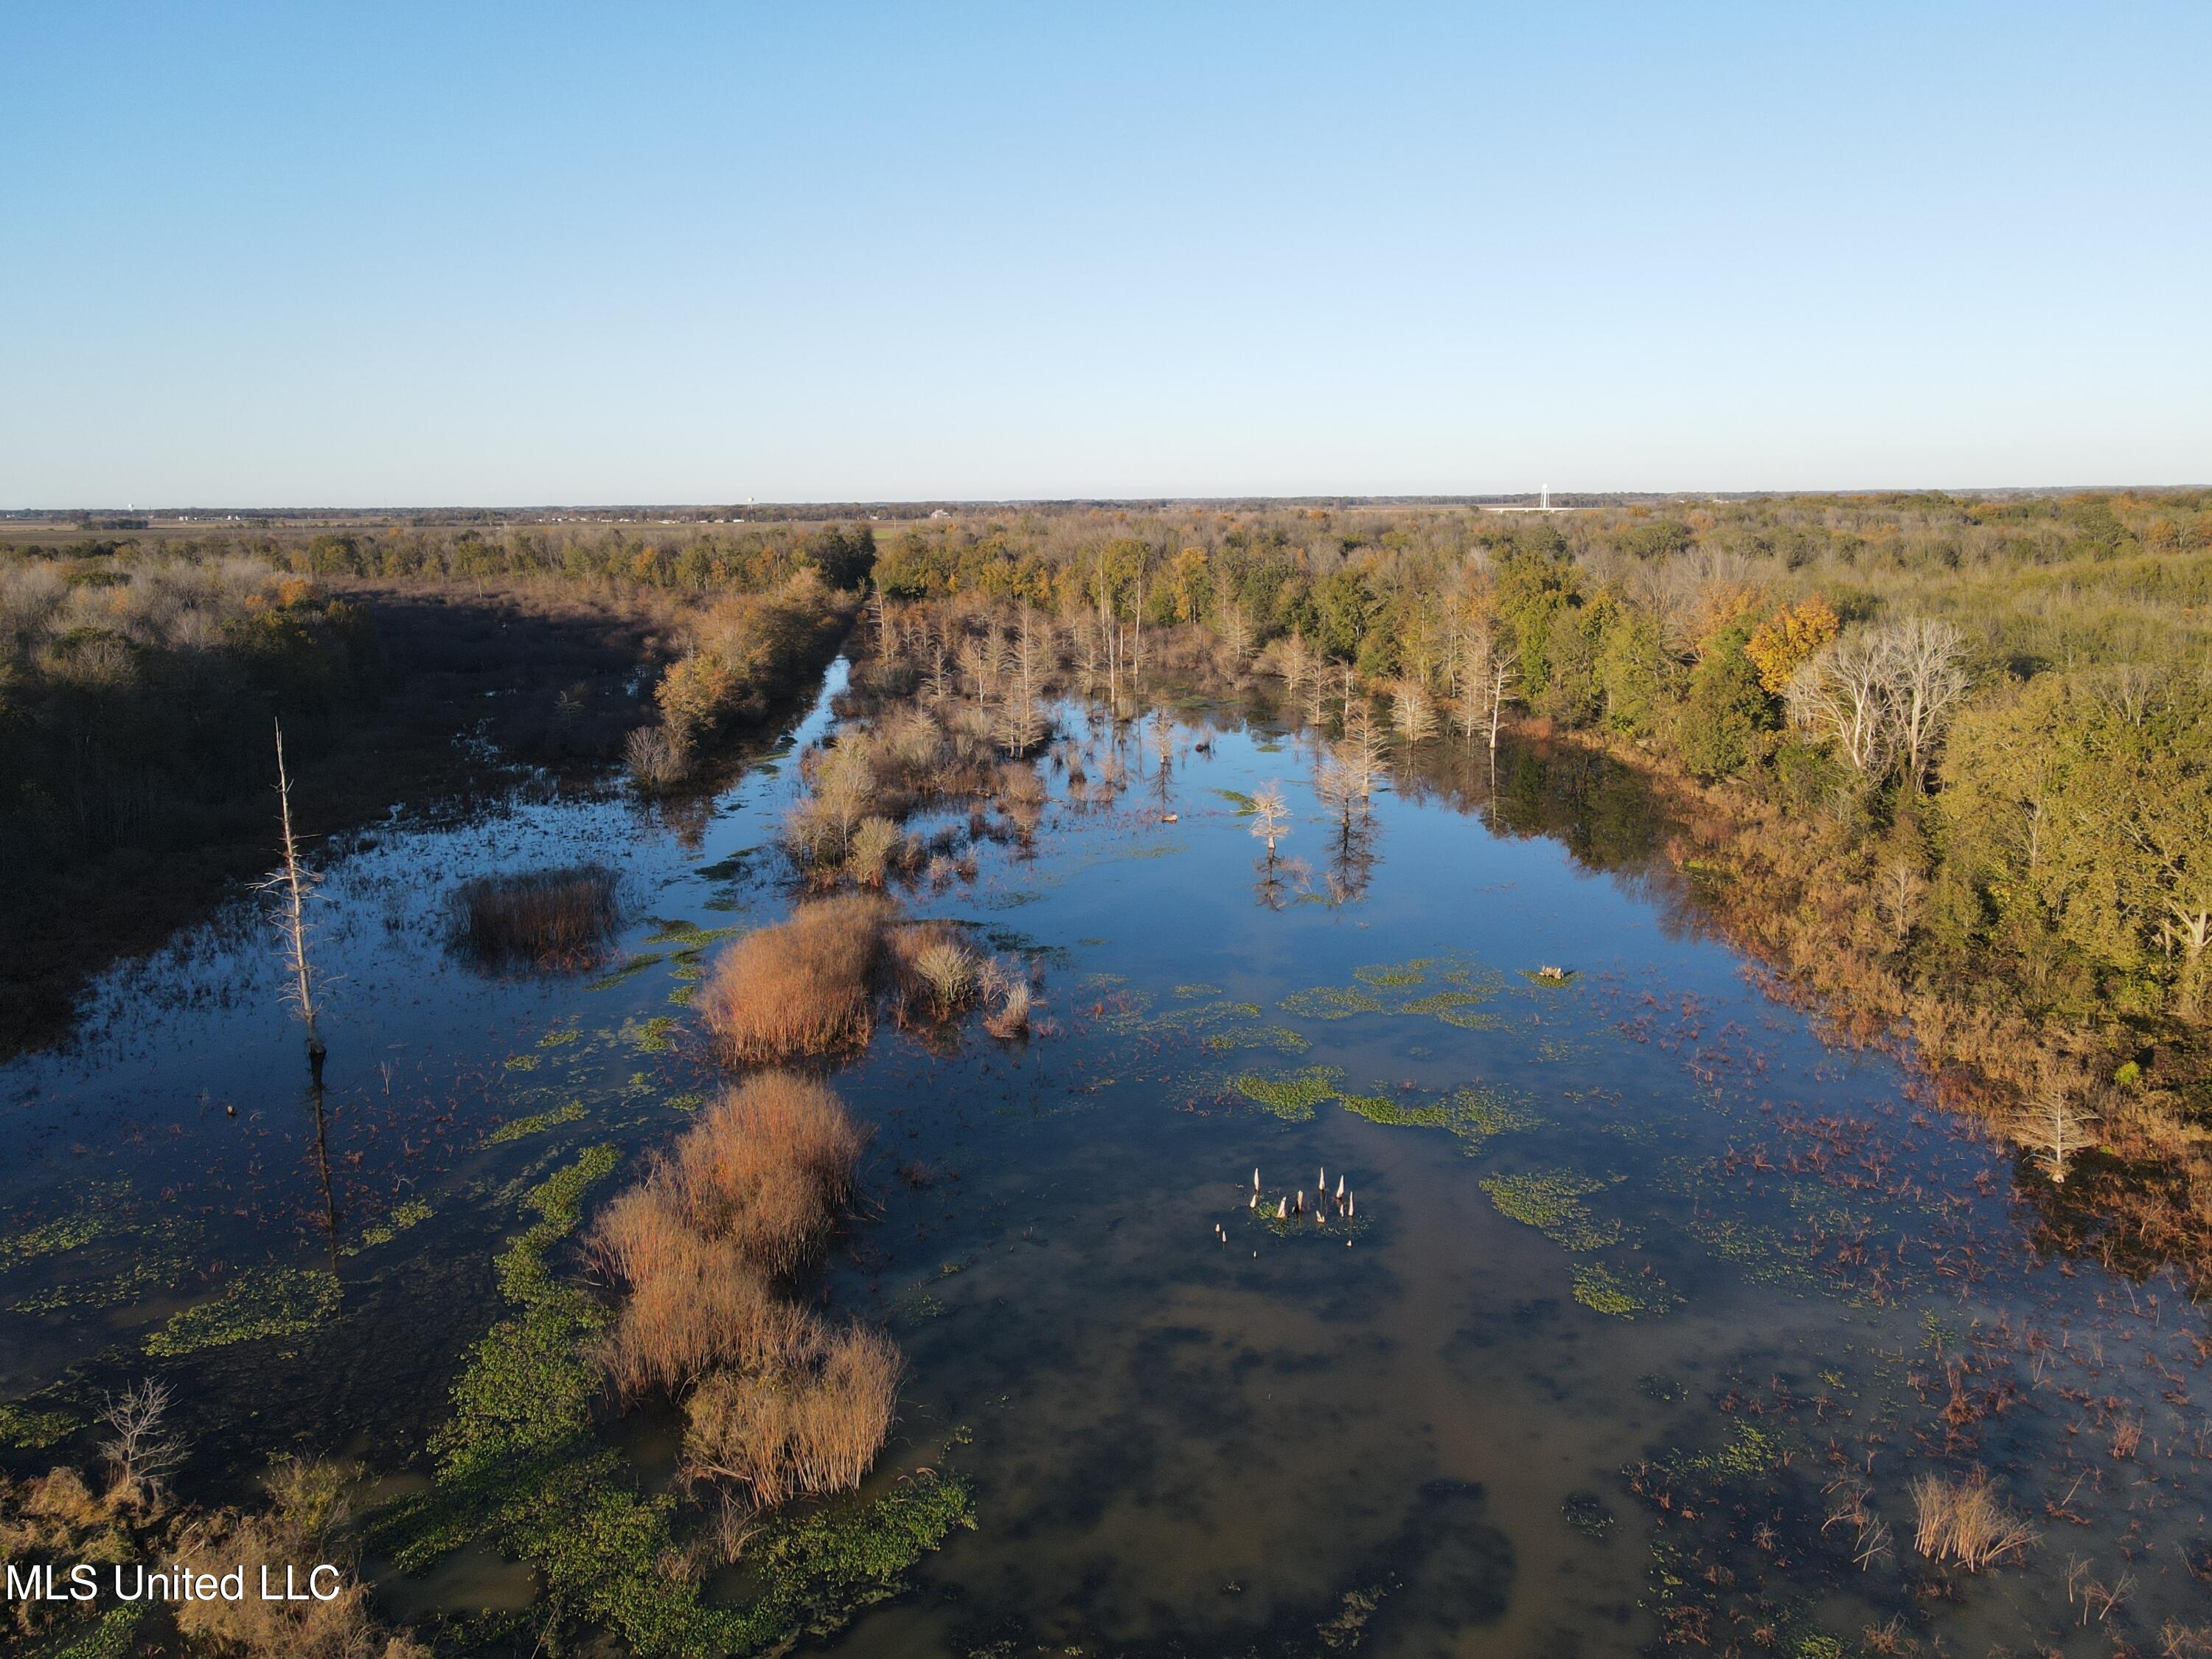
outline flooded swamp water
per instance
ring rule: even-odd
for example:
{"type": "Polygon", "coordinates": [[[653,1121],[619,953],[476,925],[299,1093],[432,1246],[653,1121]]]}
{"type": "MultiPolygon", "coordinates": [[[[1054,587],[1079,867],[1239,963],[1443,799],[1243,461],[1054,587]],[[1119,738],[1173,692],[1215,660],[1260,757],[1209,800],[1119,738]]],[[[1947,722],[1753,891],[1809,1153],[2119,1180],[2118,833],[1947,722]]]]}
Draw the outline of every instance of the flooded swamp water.
{"type": "MultiPolygon", "coordinates": [[[[1074,800],[1062,765],[1036,836],[988,844],[975,878],[908,892],[911,912],[969,925],[980,946],[1040,963],[1050,1030],[1018,1042],[879,1031],[831,1080],[874,1133],[856,1215],[814,1287],[824,1304],[887,1327],[909,1360],[901,1419],[864,1499],[932,1471],[966,1481],[974,1518],[907,1573],[907,1590],[814,1639],[842,1655],[1623,1654],[1661,1646],[1825,1658],[1922,1650],[2189,1653],[2212,1635],[2212,1438],[2201,1403],[2212,1338],[2182,1286],[2042,1252],[2027,1170],[1884,1055],[1838,1051],[1699,926],[1647,793],[1632,773],[1588,756],[1436,752],[1344,822],[1317,803],[1311,744],[1230,709],[1195,705],[1121,726],[1064,707],[1060,728],[1097,779],[1110,752],[1127,775],[1111,799],[1074,800]],[[2029,1549],[1971,1574],[1916,1552],[1914,1480],[1979,1470],[2040,1536],[2029,1549]],[[1293,825],[1272,869],[1249,830],[1249,796],[1279,779],[1293,825]]],[[[373,1500],[416,1492],[470,1347],[504,1313],[498,1264],[537,1186],[603,1146],[631,1172],[721,1083],[684,1000],[720,939],[780,917],[792,901],[776,828],[797,787],[793,752],[830,731],[842,665],[786,744],[708,801],[672,815],[609,793],[527,799],[461,827],[391,826],[330,850],[318,903],[329,1085],[319,1127],[264,921],[243,904],[99,983],[72,1046],[0,1073],[8,1152],[0,1197],[0,1434],[11,1469],[85,1454],[100,1395],[149,1374],[172,1381],[194,1452],[178,1484],[208,1502],[243,1498],[270,1457],[290,1451],[359,1461],[373,1500]],[[567,976],[490,978],[452,948],[451,893],[470,877],[593,860],[620,872],[627,921],[609,961],[567,976]]],[[[542,1584],[480,1540],[411,1574],[371,1555],[386,1609],[515,1644],[542,1584]]],[[[668,1481],[674,1425],[601,1407],[597,1432],[647,1491],[668,1481]]]]}

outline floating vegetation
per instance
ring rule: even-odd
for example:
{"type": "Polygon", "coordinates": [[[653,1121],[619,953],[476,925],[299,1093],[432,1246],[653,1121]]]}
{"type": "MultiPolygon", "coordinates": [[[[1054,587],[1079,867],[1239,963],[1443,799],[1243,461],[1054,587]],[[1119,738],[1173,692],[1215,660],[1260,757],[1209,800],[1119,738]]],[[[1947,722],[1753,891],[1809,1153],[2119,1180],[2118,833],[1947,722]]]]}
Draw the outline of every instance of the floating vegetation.
{"type": "Polygon", "coordinates": [[[647,1019],[634,1032],[633,1040],[641,1052],[659,1053],[668,1051],[672,1045],[672,1034],[678,1023],[674,1017],[664,1015],[647,1019]]]}
{"type": "Polygon", "coordinates": [[[1650,1293],[1639,1290],[1632,1281],[1622,1280],[1601,1263],[1584,1262],[1575,1265],[1573,1296],[1577,1302],[1601,1314],[1631,1319],[1640,1314],[1665,1311],[1677,1304],[1679,1299],[1662,1286],[1650,1293]]]}
{"type": "Polygon", "coordinates": [[[1178,985],[1173,988],[1173,993],[1176,997],[1186,1000],[1201,997],[1217,997],[1222,994],[1222,987],[1200,982],[1191,984],[1178,985]]]}
{"type": "Polygon", "coordinates": [[[549,1048],[566,1046],[578,1042],[582,1035],[580,1029],[572,1026],[565,1026],[550,1030],[538,1040],[538,1047],[549,1048]]]}
{"type": "Polygon", "coordinates": [[[267,1267],[243,1270],[216,1297],[182,1310],[145,1341],[146,1352],[159,1358],[175,1358],[241,1342],[300,1334],[316,1328],[335,1315],[341,1303],[337,1278],[326,1268],[307,1269],[267,1267]]]}
{"type": "Polygon", "coordinates": [[[104,1230],[102,1219],[94,1210],[88,1210],[0,1238],[0,1271],[4,1271],[22,1262],[78,1249],[97,1238],[104,1230]]]}
{"type": "Polygon", "coordinates": [[[1561,1506],[1561,1512],[1572,1531],[1594,1540],[1601,1541],[1609,1537],[1618,1520],[1599,1494],[1583,1489],[1569,1493],[1561,1506]]]}
{"type": "Polygon", "coordinates": [[[669,1097],[664,1103],[672,1109],[687,1113],[696,1112],[704,1103],[704,1097],[697,1092],[684,1092],[669,1097]]]}
{"type": "Polygon", "coordinates": [[[648,952],[632,957],[622,967],[587,983],[584,989],[594,991],[615,988],[639,974],[668,959],[666,953],[648,952]]]}
{"type": "Polygon", "coordinates": [[[73,1434],[82,1424],[75,1415],[65,1412],[29,1410],[15,1404],[0,1404],[0,1447],[20,1450],[41,1450],[73,1434]]]}
{"type": "Polygon", "coordinates": [[[1285,1121],[1304,1121],[1314,1117],[1317,1105],[1338,1094],[1337,1081],[1344,1075],[1340,1067],[1315,1066],[1280,1078],[1267,1078],[1254,1074],[1243,1074],[1232,1079],[1232,1087],[1285,1121]]]}
{"type": "Polygon", "coordinates": [[[514,1071],[529,1071],[537,1069],[541,1062],[541,1056],[535,1054],[519,1054],[508,1057],[504,1062],[505,1069],[514,1071]]]}
{"type": "Polygon", "coordinates": [[[1277,1006],[1285,1012],[1304,1018],[1339,1019],[1359,1014],[1382,1012],[1386,1005],[1369,993],[1355,988],[1322,986],[1297,992],[1279,1000],[1277,1006]]]}
{"type": "Polygon", "coordinates": [[[688,955],[742,930],[732,925],[708,930],[688,921],[670,921],[654,918],[655,930],[643,941],[648,945],[675,944],[684,947],[684,953],[688,955]]]}
{"type": "MultiPolygon", "coordinates": [[[[432,1206],[425,1201],[411,1200],[397,1206],[381,1221],[364,1230],[359,1240],[343,1253],[353,1255],[390,1242],[402,1233],[429,1218],[434,1213],[432,1206]]],[[[503,1136],[503,1130],[491,1137],[495,1141],[503,1136]]]]}
{"type": "Polygon", "coordinates": [[[1545,964],[1535,969],[1518,970],[1522,977],[1532,984],[1552,988],[1565,987],[1580,976],[1577,970],[1545,964]]]}
{"type": "Polygon", "coordinates": [[[27,1315],[133,1305],[178,1284],[192,1265],[186,1257],[149,1257],[135,1260],[119,1273],[100,1278],[70,1277],[60,1283],[12,1303],[10,1311],[27,1315]]]}
{"type": "Polygon", "coordinates": [[[1407,1107],[1389,1096],[1367,1096],[1347,1094],[1340,1096],[1340,1104],[1346,1110],[1379,1124],[1393,1127],[1446,1127],[1450,1121],[1448,1109],[1440,1103],[1407,1107]]]}
{"type": "Polygon", "coordinates": [[[1620,1242],[1620,1224],[1600,1222],[1580,1200],[1609,1184],[1599,1179],[1561,1172],[1498,1175],[1484,1178],[1480,1183],[1498,1211],[1514,1221],[1533,1227],[1568,1251],[1597,1250],[1620,1242]]]}
{"type": "Polygon", "coordinates": [[[495,1129],[484,1139],[487,1146],[507,1144],[563,1124],[580,1121],[586,1114],[580,1102],[572,1101],[565,1104],[538,1115],[510,1121],[495,1129]]]}
{"type": "Polygon", "coordinates": [[[1676,1379],[1657,1373],[1646,1373],[1638,1378],[1637,1389],[1647,1398],[1661,1403],[1676,1403],[1686,1398],[1688,1392],[1686,1386],[1676,1379]]]}
{"type": "Polygon", "coordinates": [[[1267,1048],[1288,1055],[1300,1054],[1312,1048],[1312,1041],[1293,1029],[1281,1024],[1238,1024],[1206,1036],[1203,1046],[1213,1051],[1227,1051],[1240,1048],[1267,1048]]]}
{"type": "Polygon", "coordinates": [[[1353,976],[1364,983],[1378,988],[1396,988],[1424,983],[1435,958],[1418,957],[1396,964],[1374,964],[1354,967],[1353,976]]]}

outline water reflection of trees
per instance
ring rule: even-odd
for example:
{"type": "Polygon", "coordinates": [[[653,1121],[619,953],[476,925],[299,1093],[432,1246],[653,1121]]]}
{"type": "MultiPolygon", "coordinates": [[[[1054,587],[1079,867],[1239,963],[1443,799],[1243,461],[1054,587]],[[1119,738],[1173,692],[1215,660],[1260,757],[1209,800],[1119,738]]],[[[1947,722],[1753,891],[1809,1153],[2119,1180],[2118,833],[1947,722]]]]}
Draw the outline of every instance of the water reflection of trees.
{"type": "Polygon", "coordinates": [[[1601,753],[1568,745],[1502,743],[1494,757],[1486,750],[1439,743],[1401,750],[1395,771],[1395,791],[1412,803],[1438,805],[1479,819],[1492,835],[1510,840],[1551,839],[1563,846],[1578,867],[1608,876],[1656,910],[1669,933],[1709,933],[1714,924],[1668,856],[1668,848],[1684,829],[1659,802],[1648,781],[1630,767],[1601,753]]]}

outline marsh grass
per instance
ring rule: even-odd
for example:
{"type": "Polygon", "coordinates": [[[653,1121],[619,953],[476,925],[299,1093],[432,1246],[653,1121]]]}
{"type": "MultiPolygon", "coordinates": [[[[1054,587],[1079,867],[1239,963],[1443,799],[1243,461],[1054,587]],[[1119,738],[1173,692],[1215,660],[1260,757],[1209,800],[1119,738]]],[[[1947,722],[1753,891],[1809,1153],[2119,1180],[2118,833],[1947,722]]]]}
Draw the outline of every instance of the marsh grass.
{"type": "Polygon", "coordinates": [[[691,1481],[727,1481],[744,1486],[760,1507],[774,1507],[793,1498],[856,1488],[884,1444],[893,1419],[903,1361],[896,1345],[881,1334],[856,1326],[817,1334],[816,1340],[772,1368],[718,1373],[703,1382],[689,1400],[682,1474],[691,1481]]]}
{"type": "Polygon", "coordinates": [[[1978,1470],[1957,1480],[1930,1474],[1915,1478],[1911,1489],[1917,1512],[1916,1548],[1925,1557],[1957,1564],[1971,1572],[2024,1551],[2038,1540],[2035,1531],[2004,1504],[1986,1472],[1978,1470]]]}
{"type": "Polygon", "coordinates": [[[785,922],[750,933],[730,945],[715,960],[693,1000],[726,1060],[738,1063],[770,1061],[864,1045],[872,1031],[876,974],[890,908],[884,900],[871,896],[848,896],[803,904],[785,922]]]}
{"type": "Polygon", "coordinates": [[[619,921],[618,880],[615,872],[603,865],[584,864],[567,867],[476,878],[458,888],[452,900],[455,942],[463,953],[486,973],[585,970],[600,965],[619,921]]]}
{"type": "Polygon", "coordinates": [[[771,1072],[728,1089],[638,1184],[611,1202],[592,1232],[591,1249],[604,1269],[629,1291],[595,1352],[599,1364],[626,1399],[665,1391],[684,1401],[688,1425],[680,1474],[684,1482],[738,1487],[744,1498],[727,1498],[718,1536],[732,1555],[750,1537],[750,1514],[794,1498],[854,1489],[883,1447],[894,1418],[903,1360],[890,1339],[856,1325],[833,1327],[800,1304],[779,1298],[774,1282],[812,1258],[848,1198],[862,1138],[838,1097],[822,1084],[771,1072]]]}

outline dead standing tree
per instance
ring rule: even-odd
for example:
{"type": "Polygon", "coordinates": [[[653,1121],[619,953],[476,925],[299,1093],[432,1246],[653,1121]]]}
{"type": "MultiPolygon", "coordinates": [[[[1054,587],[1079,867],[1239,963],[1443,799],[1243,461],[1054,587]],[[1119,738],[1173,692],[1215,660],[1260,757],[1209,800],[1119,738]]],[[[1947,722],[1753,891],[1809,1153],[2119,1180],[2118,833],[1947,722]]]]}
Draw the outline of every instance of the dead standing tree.
{"type": "Polygon", "coordinates": [[[319,878],[302,869],[290,808],[290,784],[284,758],[281,722],[275,723],[283,868],[264,884],[277,895],[288,985],[286,995],[304,1025],[306,1050],[313,1081],[320,1086],[326,1052],[319,1028],[316,988],[307,947],[307,902],[319,878]]]}

